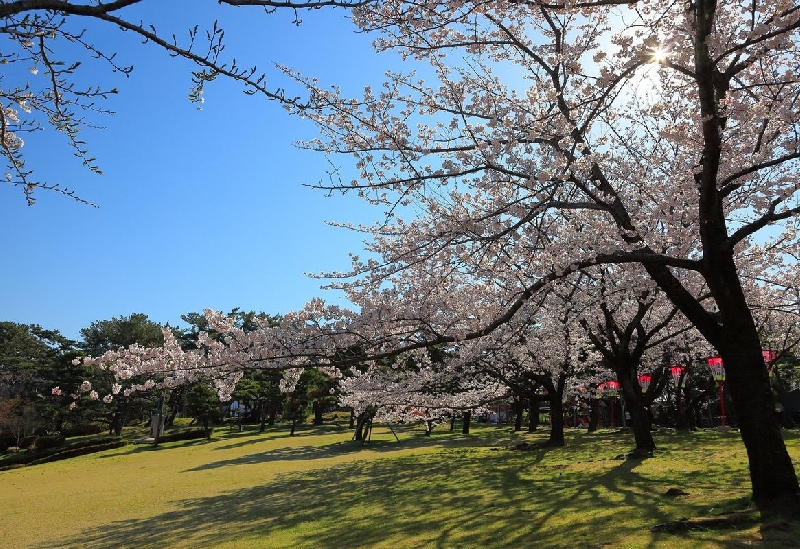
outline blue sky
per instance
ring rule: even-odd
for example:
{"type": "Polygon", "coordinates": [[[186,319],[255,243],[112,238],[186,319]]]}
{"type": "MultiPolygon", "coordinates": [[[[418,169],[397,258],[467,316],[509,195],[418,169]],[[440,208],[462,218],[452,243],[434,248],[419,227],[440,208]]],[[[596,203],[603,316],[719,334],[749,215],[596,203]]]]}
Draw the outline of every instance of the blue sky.
{"type": "MultiPolygon", "coordinates": [[[[0,320],[39,324],[73,338],[92,322],[141,311],[160,323],[180,324],[180,315],[208,307],[226,311],[236,307],[275,314],[299,308],[315,295],[341,302],[339,295],[320,291],[321,281],[306,277],[304,273],[348,268],[348,251],[360,252],[361,236],[325,225],[325,220],[369,221],[377,214],[353,197],[330,196],[302,186],[324,180],[330,165],[323,155],[295,148],[292,141],[316,136],[315,125],[291,117],[275,103],[258,96],[245,96],[237,84],[220,80],[209,85],[202,111],[187,101],[191,65],[112,27],[79,21],[73,25],[88,28],[86,39],[107,52],[117,51],[118,62],[136,67],[127,80],[96,61],[81,67],[81,79],[120,89],[107,105],[118,113],[96,120],[106,128],[83,133],[104,174],[92,175],[73,158],[62,136],[42,133],[26,137],[27,162],[41,180],[64,183],[101,207],[95,209],[41,190],[33,207],[27,207],[19,189],[0,185],[0,222],[3,235],[0,245],[0,320]]],[[[256,64],[273,76],[272,62],[280,62],[356,93],[365,85],[379,82],[389,60],[372,52],[370,37],[355,33],[345,11],[316,11],[302,15],[303,25],[293,26],[290,13],[268,15],[255,8],[233,9],[194,0],[144,3],[128,15],[182,36],[194,24],[210,26],[215,16],[226,30],[227,52],[245,66],[256,64]]],[[[287,83],[276,77],[270,80],[276,87],[287,83]]]]}

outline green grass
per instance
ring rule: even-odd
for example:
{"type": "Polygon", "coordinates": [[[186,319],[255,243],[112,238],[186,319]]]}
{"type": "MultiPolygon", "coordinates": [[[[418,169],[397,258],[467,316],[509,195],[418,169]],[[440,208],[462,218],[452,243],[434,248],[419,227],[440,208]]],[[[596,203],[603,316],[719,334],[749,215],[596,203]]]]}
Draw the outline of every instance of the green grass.
{"type": "MultiPolygon", "coordinates": [[[[591,435],[571,430],[565,448],[524,451],[510,449],[516,443],[542,441],[546,434],[515,434],[506,428],[481,427],[468,436],[440,431],[428,438],[412,428],[398,431],[399,443],[388,429],[376,427],[371,442],[362,448],[351,442],[349,429],[332,427],[304,428],[291,438],[283,426],[264,432],[217,429],[212,440],[168,443],[158,447],[132,446],[53,463],[0,472],[0,547],[73,549],[146,547],[217,548],[493,547],[616,547],[722,548],[739,547],[796,547],[800,526],[777,519],[761,521],[759,513],[749,508],[746,456],[738,435],[733,432],[658,433],[659,453],[643,462],[615,459],[633,447],[629,435],[607,430],[591,435]],[[742,519],[722,526],[710,522],[672,532],[655,532],[650,528],[686,517],[695,520],[721,516],[742,519]],[[688,494],[677,498],[664,496],[669,488],[679,488],[688,494]]],[[[800,434],[785,434],[797,470],[800,462],[800,434]]]]}

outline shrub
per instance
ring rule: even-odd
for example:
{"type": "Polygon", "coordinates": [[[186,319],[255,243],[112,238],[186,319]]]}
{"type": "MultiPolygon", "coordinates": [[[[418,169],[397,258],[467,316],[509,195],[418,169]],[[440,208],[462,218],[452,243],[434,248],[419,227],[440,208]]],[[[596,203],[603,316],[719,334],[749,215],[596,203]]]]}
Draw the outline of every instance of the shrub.
{"type": "MultiPolygon", "coordinates": [[[[0,461],[0,470],[61,460],[121,447],[127,444],[118,437],[112,436],[104,436],[104,437],[84,439],[69,443],[64,447],[52,447],[45,449],[39,448],[35,451],[29,451],[5,456],[0,461]]],[[[60,438],[58,437],[40,437],[44,438],[60,438]]]]}
{"type": "Polygon", "coordinates": [[[62,435],[52,435],[48,436],[41,436],[36,439],[35,444],[35,449],[38,451],[54,448],[56,448],[64,446],[66,441],[66,437],[62,435]]]}
{"type": "MultiPolygon", "coordinates": [[[[159,438],[158,442],[161,443],[197,439],[206,437],[206,430],[202,428],[193,428],[195,429],[180,430],[165,432],[159,438]]],[[[213,427],[209,432],[209,437],[211,432],[213,432],[213,427]]]]}

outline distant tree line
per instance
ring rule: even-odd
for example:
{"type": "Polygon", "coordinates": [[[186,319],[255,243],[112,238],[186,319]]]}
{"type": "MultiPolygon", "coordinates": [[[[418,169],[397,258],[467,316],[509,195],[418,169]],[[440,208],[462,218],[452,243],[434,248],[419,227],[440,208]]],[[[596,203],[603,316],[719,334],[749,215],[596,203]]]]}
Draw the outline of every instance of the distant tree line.
{"type": "MultiPolygon", "coordinates": [[[[105,432],[120,435],[126,425],[146,421],[159,409],[170,427],[178,416],[190,417],[207,429],[227,415],[235,417],[239,423],[259,423],[261,430],[281,419],[292,423],[292,432],[297,424],[312,416],[315,424],[322,423],[322,414],[337,401],[333,380],[318,372],[304,373],[292,394],[280,391],[281,372],[257,370],[245,372],[230,402],[220,402],[211,379],[159,391],[127,391],[116,385],[112,371],[75,363],[78,357],[102,355],[105,351],[134,345],[158,347],[164,343],[163,329],[170,330],[185,348],[193,347],[202,331],[211,332],[202,313],[190,313],[180,316],[189,328],[164,326],[149,319],[146,314],[134,313],[106,320],[99,320],[80,330],[81,341],[74,341],[53,330],[43,328],[39,325],[0,321],[0,450],[23,446],[38,436],[58,434],[72,436],[105,432]]],[[[246,312],[235,309],[230,313],[237,318],[241,329],[250,330],[259,322],[273,322],[278,319],[264,313],[246,312]]]]}

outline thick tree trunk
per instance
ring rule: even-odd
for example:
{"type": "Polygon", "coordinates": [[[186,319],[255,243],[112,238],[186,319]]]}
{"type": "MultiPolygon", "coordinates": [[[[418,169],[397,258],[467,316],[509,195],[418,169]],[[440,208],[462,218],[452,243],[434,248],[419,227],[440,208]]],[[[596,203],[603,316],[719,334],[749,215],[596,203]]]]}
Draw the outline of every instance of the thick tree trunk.
{"type": "Polygon", "coordinates": [[[462,434],[469,434],[470,430],[471,415],[471,411],[467,410],[462,413],[462,434]]]}
{"type": "Polygon", "coordinates": [[[625,401],[627,411],[630,415],[630,425],[635,441],[635,449],[630,457],[647,457],[651,456],[656,447],[652,434],[649,411],[645,405],[645,399],[637,379],[635,367],[628,368],[627,375],[619,375],[623,372],[618,372],[620,384],[625,401]]]}
{"type": "Polygon", "coordinates": [[[748,455],[754,502],[762,509],[778,509],[792,506],[800,513],[800,486],[790,457],[786,449],[774,411],[774,403],[768,373],[764,363],[759,335],[739,282],[735,264],[732,259],[728,261],[720,260],[708,278],[710,289],[719,307],[722,320],[721,337],[714,343],[722,358],[726,373],[726,387],[736,410],[739,429],[748,455]]]}
{"type": "Polygon", "coordinates": [[[754,500],[759,507],[778,510],[791,504],[800,510],[800,490],[794,468],[785,446],[774,410],[774,404],[767,371],[764,366],[760,345],[757,338],[748,345],[743,338],[725,337],[724,344],[719,348],[726,370],[726,387],[737,411],[738,426],[747,451],[754,500]]]}
{"type": "Polygon", "coordinates": [[[514,401],[515,423],[514,431],[521,431],[522,429],[523,418],[524,408],[524,403],[521,397],[517,396],[514,401]]]}
{"type": "Polygon", "coordinates": [[[313,425],[323,425],[323,414],[324,408],[320,402],[314,400],[312,403],[312,407],[314,418],[313,425]]]}
{"type": "Polygon", "coordinates": [[[539,422],[539,407],[540,403],[538,397],[533,392],[529,398],[529,404],[528,431],[533,432],[537,430],[539,422]]]}

